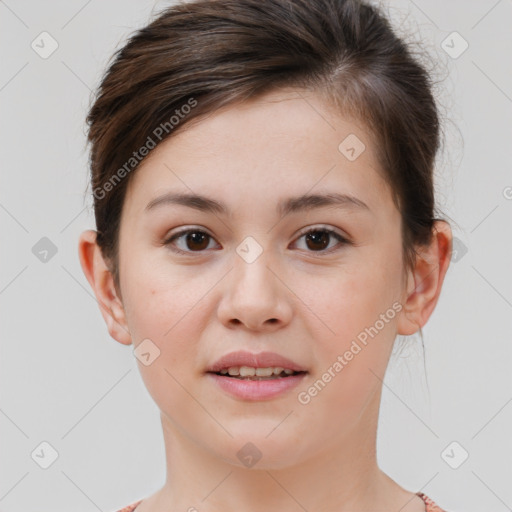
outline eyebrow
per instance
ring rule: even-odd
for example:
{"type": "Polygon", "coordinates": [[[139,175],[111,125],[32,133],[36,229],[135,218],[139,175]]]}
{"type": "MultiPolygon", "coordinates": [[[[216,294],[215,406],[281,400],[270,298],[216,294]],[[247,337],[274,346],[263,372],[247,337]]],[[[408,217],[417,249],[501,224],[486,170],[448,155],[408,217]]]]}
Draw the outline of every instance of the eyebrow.
{"type": "MultiPolygon", "coordinates": [[[[277,207],[277,212],[282,216],[292,213],[326,207],[331,207],[347,209],[353,209],[370,212],[370,208],[361,200],[349,194],[331,193],[325,194],[305,194],[295,197],[288,198],[280,201],[277,207]]],[[[150,211],[159,206],[177,204],[204,212],[208,212],[216,214],[225,215],[229,214],[229,209],[224,203],[208,197],[191,193],[174,193],[170,192],[157,197],[149,202],[145,207],[145,211],[150,211]]]]}

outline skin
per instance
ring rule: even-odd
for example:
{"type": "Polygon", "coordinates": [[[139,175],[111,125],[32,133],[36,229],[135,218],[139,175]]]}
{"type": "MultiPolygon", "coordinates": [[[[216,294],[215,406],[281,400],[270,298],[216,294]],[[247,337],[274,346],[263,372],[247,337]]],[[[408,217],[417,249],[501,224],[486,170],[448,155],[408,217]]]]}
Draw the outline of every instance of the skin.
{"type": "Polygon", "coordinates": [[[167,457],[167,483],[137,507],[137,512],[166,512],[170,510],[233,511],[377,511],[424,512],[423,500],[400,486],[377,467],[376,436],[383,379],[396,335],[412,335],[424,326],[436,306],[450,258],[452,234],[447,222],[437,221],[431,246],[420,248],[415,268],[405,271],[402,255],[400,214],[393,203],[390,190],[380,175],[372,139],[361,124],[336,114],[316,93],[281,90],[236,106],[228,106],[191,125],[156,147],[138,168],[129,185],[122,212],[119,245],[120,291],[115,288],[109,268],[95,242],[95,230],[86,230],[80,237],[79,252],[82,268],[95,293],[111,336],[122,344],[137,346],[148,337],[161,353],[148,367],[136,359],[143,380],[160,411],[167,457]],[[206,366],[228,352],[240,349],[277,352],[303,365],[309,372],[299,387],[271,400],[250,402],[228,396],[205,375],[206,366]],[[308,404],[301,404],[296,396],[317,381],[366,327],[372,326],[396,302],[403,307],[308,404]],[[367,204],[369,210],[326,207],[279,216],[275,206],[282,198],[315,192],[349,193],[367,204]],[[149,202],[166,191],[199,193],[226,203],[232,214],[225,216],[170,204],[144,211],[149,202]],[[300,229],[329,227],[353,242],[346,245],[327,235],[328,249],[308,241],[300,229]],[[209,235],[203,245],[183,236],[173,244],[189,254],[176,254],[164,242],[180,228],[201,229],[209,235]],[[350,162],[337,147],[352,132],[367,146],[357,159],[350,162]],[[250,265],[235,250],[248,235],[256,239],[264,252],[250,265]],[[249,441],[263,454],[252,468],[245,467],[235,454],[249,441]]]}

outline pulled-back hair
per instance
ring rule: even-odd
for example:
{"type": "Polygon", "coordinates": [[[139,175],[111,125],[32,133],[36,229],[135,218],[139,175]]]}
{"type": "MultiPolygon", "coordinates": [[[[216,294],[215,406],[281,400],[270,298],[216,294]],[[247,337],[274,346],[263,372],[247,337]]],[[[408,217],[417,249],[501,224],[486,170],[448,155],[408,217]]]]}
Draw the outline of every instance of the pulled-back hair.
{"type": "Polygon", "coordinates": [[[90,164],[98,244],[111,266],[115,283],[119,286],[118,261],[118,237],[123,203],[129,181],[146,152],[189,123],[226,105],[234,104],[280,88],[301,88],[321,94],[338,114],[360,121],[372,135],[382,175],[390,186],[395,204],[401,213],[404,267],[411,269],[415,261],[416,247],[430,243],[435,216],[433,168],[439,144],[439,119],[429,74],[391,27],[385,15],[376,7],[354,0],[194,0],[173,5],[162,11],[150,24],[134,33],[123,47],[113,55],[114,61],[105,73],[87,117],[88,141],[91,145],[90,164]]]}

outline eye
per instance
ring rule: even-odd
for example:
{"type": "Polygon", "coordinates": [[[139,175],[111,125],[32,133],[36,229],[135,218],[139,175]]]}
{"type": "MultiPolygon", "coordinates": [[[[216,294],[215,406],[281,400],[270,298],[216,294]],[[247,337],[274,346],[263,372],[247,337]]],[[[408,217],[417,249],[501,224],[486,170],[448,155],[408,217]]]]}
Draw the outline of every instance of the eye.
{"type": "Polygon", "coordinates": [[[305,236],[306,247],[312,250],[307,252],[318,252],[331,253],[338,249],[334,245],[335,249],[323,250],[328,246],[333,237],[339,242],[339,246],[352,243],[347,238],[341,235],[332,229],[320,227],[316,227],[308,230],[302,233],[299,240],[305,236]]]}
{"type": "MultiPolygon", "coordinates": [[[[167,246],[174,252],[181,254],[188,254],[196,252],[201,252],[209,248],[209,242],[213,240],[213,237],[203,230],[195,228],[190,230],[190,228],[174,234],[163,243],[167,246]],[[181,241],[181,248],[177,247],[177,241],[181,241]]],[[[334,237],[338,241],[338,246],[351,244],[350,240],[331,229],[322,227],[316,227],[303,232],[298,239],[305,237],[306,245],[308,252],[315,252],[330,253],[336,251],[336,246],[325,251],[334,237]]]]}
{"type": "Polygon", "coordinates": [[[174,234],[164,242],[164,245],[169,246],[172,251],[181,254],[188,254],[192,252],[201,252],[209,246],[208,239],[214,240],[209,234],[202,230],[198,229],[187,229],[174,234]],[[183,239],[182,249],[178,248],[174,245],[174,241],[178,240],[183,239]],[[185,249],[183,251],[183,244],[185,249]]]}

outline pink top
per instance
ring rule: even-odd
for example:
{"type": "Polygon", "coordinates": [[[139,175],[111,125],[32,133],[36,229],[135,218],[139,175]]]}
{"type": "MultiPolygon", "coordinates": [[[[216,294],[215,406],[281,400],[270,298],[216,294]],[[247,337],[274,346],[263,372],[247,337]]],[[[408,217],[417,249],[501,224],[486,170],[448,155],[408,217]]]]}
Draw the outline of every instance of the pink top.
{"type": "MultiPolygon", "coordinates": [[[[431,499],[423,493],[417,492],[416,494],[422,498],[425,503],[425,512],[447,512],[442,509],[431,499]]],[[[119,512],[134,512],[135,508],[143,501],[140,500],[118,511],[119,512]]]]}

